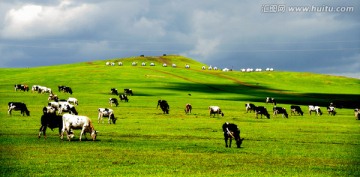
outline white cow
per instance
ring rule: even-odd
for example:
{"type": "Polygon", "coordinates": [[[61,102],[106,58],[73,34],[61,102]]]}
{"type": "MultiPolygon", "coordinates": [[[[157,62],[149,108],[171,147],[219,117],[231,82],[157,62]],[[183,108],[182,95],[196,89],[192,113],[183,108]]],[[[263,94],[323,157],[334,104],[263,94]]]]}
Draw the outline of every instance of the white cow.
{"type": "Polygon", "coordinates": [[[63,139],[64,132],[66,131],[67,135],[67,139],[70,141],[73,136],[72,131],[71,133],[72,130],[81,129],[81,131],[79,139],[81,141],[83,134],[85,137],[85,133],[89,132],[91,135],[93,141],[97,140],[96,139],[97,133],[90,119],[91,118],[89,118],[85,116],[81,116],[68,114],[64,114],[62,117],[63,123],[63,128],[61,132],[61,139],[63,139]]]}
{"type": "Polygon", "coordinates": [[[98,111],[98,122],[99,124],[101,120],[103,124],[104,123],[103,118],[104,117],[108,117],[108,123],[111,124],[111,121],[114,125],[116,121],[114,114],[114,111],[112,109],[106,108],[99,108],[98,111]]]}

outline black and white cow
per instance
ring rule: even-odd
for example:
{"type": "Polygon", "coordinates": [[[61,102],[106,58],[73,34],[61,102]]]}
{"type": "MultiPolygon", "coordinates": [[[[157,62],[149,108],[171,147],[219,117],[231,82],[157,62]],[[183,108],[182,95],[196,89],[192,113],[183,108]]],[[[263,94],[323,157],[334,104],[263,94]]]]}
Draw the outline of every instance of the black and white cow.
{"type": "Polygon", "coordinates": [[[11,113],[13,110],[16,111],[21,111],[21,113],[24,117],[25,113],[27,116],[30,116],[30,112],[27,108],[26,104],[21,102],[9,102],[8,105],[8,114],[12,115],[11,114],[11,113]]]}
{"type": "Polygon", "coordinates": [[[115,104],[116,106],[116,108],[119,104],[117,99],[115,98],[109,98],[109,103],[112,108],[112,104],[115,104]]]}
{"type": "Polygon", "coordinates": [[[59,100],[58,96],[54,94],[50,93],[48,99],[48,101],[53,100],[56,102],[60,101],[59,100]]]}
{"type": "Polygon", "coordinates": [[[48,126],[52,131],[55,128],[59,128],[59,136],[61,136],[61,131],[63,127],[62,115],[56,115],[56,113],[44,113],[41,117],[41,126],[39,130],[38,138],[42,137],[41,136],[41,134],[43,134],[45,139],[46,139],[46,130],[48,126]]]}
{"type": "Polygon", "coordinates": [[[164,114],[169,114],[169,109],[170,109],[169,105],[166,100],[158,100],[157,108],[158,110],[159,105],[162,110],[164,114]]]}
{"type": "Polygon", "coordinates": [[[38,86],[37,90],[38,88],[37,92],[38,90],[38,93],[44,94],[42,93],[48,93],[52,94],[52,89],[44,86],[38,86]]]}
{"type": "Polygon", "coordinates": [[[311,112],[316,112],[317,115],[322,115],[322,112],[319,106],[309,105],[309,113],[311,116],[311,112]]]}
{"type": "Polygon", "coordinates": [[[253,104],[251,103],[247,103],[245,104],[246,112],[246,113],[250,112],[255,111],[255,107],[257,107],[253,104]]]}
{"type": "Polygon", "coordinates": [[[115,88],[111,88],[111,94],[118,95],[118,90],[115,88]]]}
{"type": "Polygon", "coordinates": [[[356,120],[360,120],[360,109],[359,108],[355,108],[354,111],[354,113],[356,120]]]}
{"type": "Polygon", "coordinates": [[[215,116],[215,114],[220,115],[221,115],[223,118],[224,114],[219,106],[209,106],[208,110],[209,108],[210,118],[212,114],[213,116],[214,118],[215,116]]]}
{"type": "Polygon", "coordinates": [[[133,92],[132,89],[126,88],[124,90],[124,94],[133,96],[133,92]]]}
{"type": "Polygon", "coordinates": [[[292,105],[290,106],[291,114],[292,115],[297,115],[295,114],[303,116],[303,111],[302,111],[300,106],[296,105],[292,105]]]}
{"type": "Polygon", "coordinates": [[[327,109],[329,115],[334,116],[335,116],[336,112],[335,107],[333,106],[328,106],[327,109]]]}
{"type": "Polygon", "coordinates": [[[18,84],[16,84],[14,85],[15,91],[20,90],[25,92],[26,90],[28,93],[29,89],[28,85],[18,84]]]}
{"type": "Polygon", "coordinates": [[[68,93],[72,94],[73,92],[71,88],[67,86],[58,86],[58,91],[61,92],[68,93]]]}
{"type": "Polygon", "coordinates": [[[53,107],[49,104],[49,105],[43,108],[43,114],[56,114],[56,111],[57,109],[53,107]]]}
{"type": "Polygon", "coordinates": [[[285,108],[281,107],[278,107],[274,106],[273,109],[273,115],[276,116],[278,114],[282,114],[282,117],[288,118],[288,114],[285,108]]]}
{"type": "Polygon", "coordinates": [[[222,125],[223,133],[224,133],[225,147],[231,147],[233,137],[236,142],[237,148],[240,148],[241,145],[244,139],[245,138],[240,138],[240,130],[236,124],[234,124],[226,122],[222,125]],[[228,141],[229,139],[229,143],[228,145],[228,141]]]}
{"type": "Polygon", "coordinates": [[[270,115],[267,110],[264,106],[256,106],[255,109],[255,116],[257,119],[259,114],[261,115],[261,119],[263,114],[265,116],[269,119],[270,119],[270,115]]]}
{"type": "Polygon", "coordinates": [[[273,98],[267,97],[266,99],[266,103],[273,103],[271,104],[276,105],[276,100],[273,98]]]}
{"type": "Polygon", "coordinates": [[[119,94],[120,101],[124,101],[123,100],[126,102],[130,101],[129,100],[126,94],[121,94],[120,96],[119,94]]]}
{"type": "Polygon", "coordinates": [[[81,142],[82,136],[83,134],[84,136],[86,132],[90,133],[93,141],[96,141],[97,131],[95,130],[90,118],[86,116],[82,116],[67,114],[65,114],[62,116],[63,126],[61,133],[61,139],[63,139],[64,132],[66,131],[67,135],[67,140],[68,138],[69,142],[74,135],[72,132],[72,130],[81,129],[81,131],[79,139],[81,142]]]}
{"type": "Polygon", "coordinates": [[[75,105],[78,105],[79,103],[77,99],[72,97],[69,97],[67,100],[68,103],[71,103],[75,105]]]}
{"type": "Polygon", "coordinates": [[[108,122],[109,124],[113,123],[114,124],[116,123],[116,119],[114,113],[115,112],[111,109],[107,108],[99,108],[98,111],[98,122],[99,124],[101,120],[103,124],[104,123],[103,118],[104,117],[108,117],[108,122]]]}
{"type": "Polygon", "coordinates": [[[64,112],[67,112],[71,114],[78,115],[78,113],[75,108],[75,106],[67,103],[66,105],[66,102],[63,102],[63,104],[60,104],[60,109],[59,107],[58,113],[61,114],[64,112]]]}

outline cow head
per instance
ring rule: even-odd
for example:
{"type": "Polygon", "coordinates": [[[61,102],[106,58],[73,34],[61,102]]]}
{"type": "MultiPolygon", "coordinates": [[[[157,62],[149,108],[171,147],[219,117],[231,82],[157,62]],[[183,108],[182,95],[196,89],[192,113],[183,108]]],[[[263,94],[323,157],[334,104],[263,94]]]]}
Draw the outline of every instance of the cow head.
{"type": "Polygon", "coordinates": [[[25,110],[26,115],[29,116],[30,116],[30,111],[29,110],[25,110]]]}
{"type": "Polygon", "coordinates": [[[117,119],[115,118],[114,113],[113,115],[112,113],[110,118],[113,124],[115,124],[117,119]]]}
{"type": "Polygon", "coordinates": [[[237,140],[236,138],[236,142],[237,148],[240,148],[241,145],[244,139],[245,138],[240,138],[240,136],[237,140]]]}
{"type": "Polygon", "coordinates": [[[98,131],[94,130],[91,132],[91,136],[94,142],[96,140],[97,132],[98,131]]]}

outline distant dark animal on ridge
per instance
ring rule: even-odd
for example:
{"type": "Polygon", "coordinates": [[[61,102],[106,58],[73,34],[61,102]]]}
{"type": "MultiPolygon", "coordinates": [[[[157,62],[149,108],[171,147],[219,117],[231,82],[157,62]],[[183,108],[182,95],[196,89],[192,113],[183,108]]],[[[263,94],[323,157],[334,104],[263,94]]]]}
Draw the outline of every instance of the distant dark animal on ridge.
{"type": "Polygon", "coordinates": [[[296,105],[291,105],[290,107],[291,111],[291,115],[294,115],[292,114],[297,115],[295,114],[303,116],[303,111],[302,111],[300,106],[296,105]]]}
{"type": "Polygon", "coordinates": [[[133,92],[132,89],[126,88],[124,90],[124,94],[133,96],[133,92]]]}
{"type": "Polygon", "coordinates": [[[129,100],[126,94],[121,94],[120,96],[119,94],[120,101],[124,101],[123,100],[126,102],[130,101],[129,100]]]}
{"type": "Polygon", "coordinates": [[[118,104],[119,104],[117,99],[115,98],[109,98],[109,103],[112,108],[112,104],[115,104],[117,108],[118,104]]]}
{"type": "Polygon", "coordinates": [[[257,107],[253,104],[251,103],[247,103],[245,104],[246,112],[246,113],[250,112],[255,111],[255,107],[257,107]]]}
{"type": "Polygon", "coordinates": [[[266,103],[273,103],[271,104],[276,105],[276,100],[273,98],[267,97],[266,99],[266,103]]]}
{"type": "Polygon", "coordinates": [[[282,114],[282,117],[288,118],[288,114],[285,108],[281,107],[278,107],[274,106],[273,109],[273,115],[276,116],[278,115],[276,114],[282,114]]]}
{"type": "Polygon", "coordinates": [[[240,130],[236,124],[234,124],[226,122],[227,123],[224,123],[222,127],[224,135],[225,145],[225,147],[231,147],[232,141],[233,138],[236,142],[237,148],[240,148],[241,145],[244,139],[245,138],[240,138],[240,130]],[[228,141],[229,139],[229,143],[228,145],[228,141]]]}
{"type": "Polygon", "coordinates": [[[48,126],[52,131],[55,128],[59,128],[59,138],[61,135],[61,131],[63,127],[62,115],[58,115],[55,113],[44,113],[41,117],[41,126],[39,130],[38,138],[42,137],[41,136],[42,133],[44,137],[46,140],[46,130],[48,126]]]}
{"type": "Polygon", "coordinates": [[[159,105],[162,110],[164,114],[169,114],[169,109],[170,109],[169,105],[166,100],[158,100],[157,108],[158,110],[159,105]]]}
{"type": "Polygon", "coordinates": [[[221,115],[223,118],[224,114],[219,106],[209,106],[208,110],[209,108],[210,118],[212,114],[213,116],[214,118],[215,116],[215,114],[221,115]]]}
{"type": "Polygon", "coordinates": [[[267,110],[264,106],[256,106],[255,109],[255,115],[257,119],[259,114],[261,115],[261,119],[263,114],[265,116],[269,119],[270,119],[270,115],[267,110]]]}
{"type": "Polygon", "coordinates": [[[192,105],[188,103],[188,104],[185,105],[185,113],[187,114],[191,113],[192,107],[192,105]]]}
{"type": "Polygon", "coordinates": [[[28,93],[29,89],[28,85],[18,84],[16,84],[14,85],[15,91],[20,90],[25,92],[26,90],[28,93]]]}
{"type": "Polygon", "coordinates": [[[30,116],[30,112],[27,108],[26,104],[25,103],[17,102],[9,102],[8,105],[8,114],[12,115],[11,114],[12,110],[17,111],[21,111],[21,113],[24,117],[25,113],[27,116],[30,116]]]}

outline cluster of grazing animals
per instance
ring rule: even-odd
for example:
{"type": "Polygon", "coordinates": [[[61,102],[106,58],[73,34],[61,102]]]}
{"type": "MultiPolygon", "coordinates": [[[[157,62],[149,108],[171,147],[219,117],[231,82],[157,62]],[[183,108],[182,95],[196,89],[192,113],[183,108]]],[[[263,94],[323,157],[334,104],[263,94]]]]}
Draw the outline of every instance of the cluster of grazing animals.
{"type": "Polygon", "coordinates": [[[46,140],[46,130],[48,126],[52,131],[55,128],[59,128],[59,138],[61,135],[61,131],[63,127],[62,115],[56,115],[56,113],[44,113],[41,117],[41,126],[39,130],[38,139],[39,137],[40,139],[42,132],[44,137],[46,140]]]}
{"type": "Polygon", "coordinates": [[[133,92],[132,89],[126,88],[124,90],[124,94],[133,96],[133,92]]]}
{"type": "Polygon", "coordinates": [[[116,88],[111,88],[111,94],[118,95],[118,92],[116,88]]]}
{"type": "Polygon", "coordinates": [[[274,98],[267,97],[266,100],[266,104],[269,103],[271,103],[276,106],[276,102],[274,98]]]}
{"type": "Polygon", "coordinates": [[[291,105],[290,107],[291,111],[291,115],[294,115],[292,114],[297,115],[295,114],[303,116],[303,112],[300,107],[301,106],[295,105],[291,105]]]}
{"type": "Polygon", "coordinates": [[[111,109],[107,108],[99,108],[98,111],[98,122],[99,124],[101,120],[103,124],[104,123],[103,118],[104,117],[108,117],[108,123],[111,124],[111,121],[114,125],[116,123],[116,119],[114,113],[115,112],[111,109]]]}
{"type": "Polygon", "coordinates": [[[322,115],[322,112],[319,106],[317,106],[309,105],[309,113],[311,116],[311,112],[316,112],[317,115],[322,115]]]}
{"type": "Polygon", "coordinates": [[[118,104],[119,104],[117,99],[115,98],[109,98],[109,103],[112,108],[112,104],[115,104],[117,108],[118,104]]]}
{"type": "Polygon", "coordinates": [[[121,94],[120,96],[119,94],[120,101],[124,101],[123,100],[126,102],[130,101],[129,100],[126,94],[121,94]]]}
{"type": "Polygon", "coordinates": [[[186,114],[190,114],[192,109],[192,105],[188,103],[185,105],[185,112],[186,114]]]}
{"type": "Polygon", "coordinates": [[[58,91],[61,92],[68,93],[72,94],[73,92],[71,88],[67,86],[58,86],[58,91]]]}
{"type": "Polygon", "coordinates": [[[48,99],[48,101],[53,100],[57,102],[59,100],[58,96],[52,93],[50,93],[48,99]]]}
{"type": "Polygon", "coordinates": [[[26,90],[28,93],[29,89],[28,85],[19,84],[15,84],[14,87],[15,91],[20,90],[25,92],[26,90]]]}
{"type": "Polygon", "coordinates": [[[327,109],[329,115],[334,116],[335,116],[336,113],[335,108],[334,106],[328,106],[327,109]]]}
{"type": "Polygon", "coordinates": [[[75,105],[78,105],[78,100],[76,98],[70,97],[69,97],[67,101],[69,103],[71,103],[75,105]]]}
{"type": "Polygon", "coordinates": [[[240,138],[240,131],[236,124],[234,124],[226,122],[222,125],[223,133],[224,133],[225,147],[231,147],[233,137],[236,142],[237,148],[240,148],[241,145],[244,139],[245,138],[240,138]],[[229,139],[229,143],[228,145],[228,141],[229,139]]]}
{"type": "Polygon", "coordinates": [[[354,111],[354,113],[356,120],[360,120],[360,109],[359,108],[355,108],[354,111]]]}
{"type": "Polygon", "coordinates": [[[81,129],[81,131],[79,139],[81,142],[82,136],[82,135],[86,136],[85,133],[90,133],[93,141],[95,141],[96,140],[97,132],[94,128],[93,123],[92,125],[91,119],[85,116],[81,116],[68,114],[65,114],[62,116],[63,126],[61,133],[61,139],[63,139],[64,132],[66,131],[67,137],[67,138],[70,142],[72,137],[73,137],[73,132],[72,134],[71,130],[81,129]]]}
{"type": "Polygon", "coordinates": [[[247,114],[250,110],[250,112],[255,111],[255,107],[257,107],[253,104],[251,103],[247,103],[245,104],[246,112],[247,114]]]}
{"type": "Polygon", "coordinates": [[[273,109],[273,115],[276,116],[278,114],[282,114],[282,117],[288,118],[288,114],[285,108],[281,107],[278,107],[274,106],[273,109]]]}
{"type": "Polygon", "coordinates": [[[164,114],[169,114],[169,109],[170,109],[169,105],[166,100],[158,100],[157,108],[158,110],[159,105],[162,110],[164,114]]]}
{"type": "Polygon", "coordinates": [[[9,102],[8,105],[8,114],[12,115],[11,114],[12,110],[17,111],[21,111],[21,113],[24,117],[25,113],[27,116],[30,116],[30,112],[27,108],[26,104],[21,102],[9,102]]]}
{"type": "Polygon", "coordinates": [[[218,114],[218,117],[220,114],[223,118],[224,114],[221,110],[219,106],[209,106],[208,110],[209,108],[210,118],[213,113],[213,117],[215,117],[215,114],[218,114]]]}
{"type": "Polygon", "coordinates": [[[255,109],[255,116],[257,119],[259,114],[261,115],[261,119],[263,114],[265,116],[269,119],[270,119],[270,115],[267,110],[264,106],[256,106],[255,109]]]}

